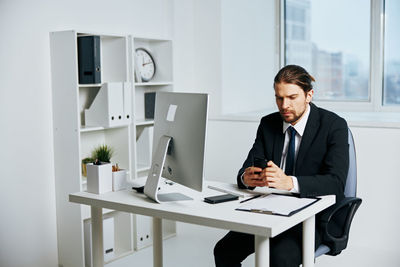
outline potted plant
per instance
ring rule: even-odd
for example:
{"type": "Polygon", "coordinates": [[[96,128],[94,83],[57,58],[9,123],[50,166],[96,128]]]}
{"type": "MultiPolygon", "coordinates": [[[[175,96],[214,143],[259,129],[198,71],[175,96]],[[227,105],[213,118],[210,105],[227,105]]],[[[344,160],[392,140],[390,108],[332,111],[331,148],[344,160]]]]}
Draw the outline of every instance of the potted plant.
{"type": "Polygon", "coordinates": [[[87,157],[83,159],[82,160],[82,175],[86,177],[87,175],[87,171],[86,164],[91,163],[95,160],[91,159],[93,158],[87,157]]]}
{"type": "Polygon", "coordinates": [[[122,190],[126,188],[127,184],[126,178],[127,172],[125,169],[120,169],[118,165],[119,164],[116,164],[112,166],[112,189],[113,191],[117,191],[122,190]]]}
{"type": "Polygon", "coordinates": [[[101,145],[100,145],[93,150],[92,155],[92,159],[94,160],[98,159],[97,160],[101,162],[106,162],[110,163],[111,161],[111,157],[112,157],[114,153],[114,149],[111,147],[105,144],[101,145]]]}
{"type": "Polygon", "coordinates": [[[101,194],[107,192],[112,191],[112,167],[110,162],[112,156],[114,152],[113,148],[105,144],[103,144],[95,148],[92,153],[92,159],[95,161],[92,163],[87,163],[87,191],[91,193],[101,194]]]}

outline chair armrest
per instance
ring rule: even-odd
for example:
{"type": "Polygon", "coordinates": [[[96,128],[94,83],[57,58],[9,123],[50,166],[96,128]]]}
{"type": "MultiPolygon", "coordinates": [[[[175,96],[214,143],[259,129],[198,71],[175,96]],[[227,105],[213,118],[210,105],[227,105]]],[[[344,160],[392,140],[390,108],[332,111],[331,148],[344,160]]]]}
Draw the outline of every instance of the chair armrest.
{"type": "Polygon", "coordinates": [[[323,243],[326,243],[332,250],[327,254],[331,255],[335,255],[339,254],[342,250],[346,248],[348,240],[349,232],[352,220],[357,210],[363,201],[359,198],[353,197],[347,197],[335,205],[325,217],[321,219],[321,226],[323,234],[323,243]],[[331,233],[329,231],[328,225],[332,220],[339,210],[343,210],[341,209],[345,209],[346,217],[344,221],[340,226],[342,230],[342,234],[339,236],[335,236],[331,233]]]}

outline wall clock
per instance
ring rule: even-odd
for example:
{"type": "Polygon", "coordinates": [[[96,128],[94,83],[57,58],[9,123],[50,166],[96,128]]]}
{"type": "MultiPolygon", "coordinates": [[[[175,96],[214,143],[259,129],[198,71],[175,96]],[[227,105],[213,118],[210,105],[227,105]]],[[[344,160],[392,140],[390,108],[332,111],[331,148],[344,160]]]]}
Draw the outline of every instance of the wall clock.
{"type": "Polygon", "coordinates": [[[154,76],[156,71],[156,67],[155,62],[150,52],[147,50],[143,48],[137,48],[135,51],[138,69],[142,81],[145,82],[149,82],[154,76]]]}

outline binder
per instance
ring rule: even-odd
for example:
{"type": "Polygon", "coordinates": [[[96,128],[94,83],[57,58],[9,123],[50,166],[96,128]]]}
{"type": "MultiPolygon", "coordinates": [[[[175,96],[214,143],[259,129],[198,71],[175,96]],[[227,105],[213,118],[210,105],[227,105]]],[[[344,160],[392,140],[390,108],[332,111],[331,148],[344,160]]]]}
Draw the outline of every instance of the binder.
{"type": "Polygon", "coordinates": [[[308,207],[316,202],[320,200],[320,198],[300,198],[294,195],[289,195],[273,193],[268,195],[257,195],[257,196],[244,201],[241,204],[236,210],[241,211],[253,212],[258,213],[264,214],[284,216],[288,217],[308,207]]]}
{"type": "Polygon", "coordinates": [[[100,56],[100,36],[83,36],[78,38],[78,56],[79,78],[79,84],[96,84],[101,83],[101,68],[100,63],[101,65],[100,56]]]}
{"type": "Polygon", "coordinates": [[[114,229],[114,217],[111,217],[103,219],[103,237],[104,261],[108,261],[114,258],[115,256],[115,245],[114,238],[115,240],[114,234],[115,236],[114,229]]]}
{"type": "Polygon", "coordinates": [[[111,119],[111,123],[115,122],[115,125],[121,125],[122,123],[123,111],[123,88],[122,83],[108,83],[108,91],[107,89],[108,97],[108,105],[109,115],[111,119]]]}
{"type": "MultiPolygon", "coordinates": [[[[111,260],[115,257],[115,252],[117,248],[115,246],[115,226],[114,217],[107,218],[103,218],[103,245],[104,250],[103,252],[105,262],[111,260]]],[[[84,220],[84,242],[85,262],[85,266],[92,266],[92,238],[91,240],[92,232],[92,224],[90,220],[84,220]]]]}
{"type": "Polygon", "coordinates": [[[128,124],[130,124],[132,120],[132,104],[131,106],[132,100],[132,87],[130,82],[124,82],[123,85],[123,120],[128,124]]]}
{"type": "Polygon", "coordinates": [[[155,108],[156,94],[155,92],[147,92],[144,94],[145,102],[145,119],[154,119],[155,108]]]}
{"type": "Polygon", "coordinates": [[[131,120],[132,107],[131,100],[131,87],[130,83],[114,82],[109,83],[104,83],[89,108],[90,109],[85,109],[85,125],[90,126],[113,127],[126,125],[130,124],[131,120]],[[130,118],[126,118],[128,114],[130,118]]]}

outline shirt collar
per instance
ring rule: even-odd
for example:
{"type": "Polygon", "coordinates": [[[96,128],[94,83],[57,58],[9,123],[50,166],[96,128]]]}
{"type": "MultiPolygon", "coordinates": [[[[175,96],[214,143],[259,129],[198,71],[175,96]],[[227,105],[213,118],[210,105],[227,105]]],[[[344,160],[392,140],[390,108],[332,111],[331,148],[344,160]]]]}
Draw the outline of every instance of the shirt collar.
{"type": "Polygon", "coordinates": [[[284,121],[283,122],[283,133],[287,132],[286,131],[289,127],[290,126],[294,127],[294,128],[299,135],[301,136],[303,135],[310,112],[310,106],[308,103],[306,109],[304,116],[300,119],[300,121],[293,126],[291,124],[284,121]]]}

